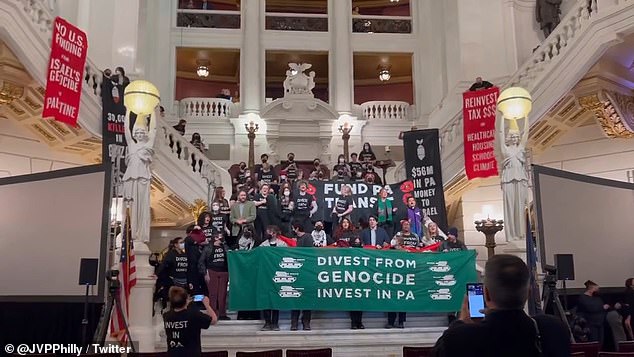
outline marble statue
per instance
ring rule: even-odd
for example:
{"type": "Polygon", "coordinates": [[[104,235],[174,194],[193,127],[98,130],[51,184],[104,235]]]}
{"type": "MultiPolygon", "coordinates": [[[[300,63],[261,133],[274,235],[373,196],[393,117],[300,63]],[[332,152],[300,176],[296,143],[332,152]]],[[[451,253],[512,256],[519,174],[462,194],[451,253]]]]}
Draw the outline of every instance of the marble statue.
{"type": "Polygon", "coordinates": [[[528,194],[528,179],[526,163],[526,154],[525,150],[528,139],[529,131],[528,118],[524,119],[524,129],[521,134],[517,126],[516,122],[508,121],[512,124],[506,136],[504,125],[507,120],[502,119],[498,121],[499,138],[502,156],[501,183],[503,198],[504,220],[505,225],[504,229],[507,241],[514,241],[526,239],[526,216],[525,209],[527,204],[528,194]]]}
{"type": "Polygon", "coordinates": [[[125,122],[125,134],[127,145],[127,149],[126,162],[127,168],[123,177],[123,190],[124,200],[130,209],[131,225],[132,236],[134,240],[141,240],[148,243],[150,236],[150,225],[151,221],[150,208],[150,193],[151,171],[150,167],[154,152],[153,148],[156,135],[156,124],[159,113],[158,106],[153,115],[146,116],[138,116],[133,128],[130,128],[130,111],[126,111],[125,122]],[[149,125],[145,124],[149,118],[149,125]]]}
{"type": "Polygon", "coordinates": [[[302,72],[311,68],[313,64],[303,63],[298,64],[296,63],[289,63],[289,70],[286,71],[286,78],[283,84],[285,95],[290,94],[304,94],[313,95],[312,91],[315,86],[314,77],[315,79],[315,72],[311,71],[308,75],[302,72]]]}
{"type": "Polygon", "coordinates": [[[536,20],[539,24],[544,34],[545,38],[547,38],[557,26],[560,22],[560,16],[561,12],[560,7],[562,3],[562,0],[536,0],[536,20]]]}

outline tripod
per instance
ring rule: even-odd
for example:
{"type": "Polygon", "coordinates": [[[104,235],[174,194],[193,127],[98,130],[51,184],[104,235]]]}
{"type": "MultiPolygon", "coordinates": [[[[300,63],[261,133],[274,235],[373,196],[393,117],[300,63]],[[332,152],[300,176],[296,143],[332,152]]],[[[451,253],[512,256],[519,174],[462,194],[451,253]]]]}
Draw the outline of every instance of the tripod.
{"type": "Polygon", "coordinates": [[[574,343],[574,338],[564,309],[559,298],[559,294],[556,285],[557,280],[554,275],[547,274],[545,278],[543,285],[542,303],[544,314],[551,306],[553,315],[559,317],[563,321],[567,328],[570,334],[571,342],[574,343]]]}
{"type": "Polygon", "coordinates": [[[102,346],[104,345],[107,333],[109,322],[111,318],[113,308],[114,306],[117,310],[118,315],[122,317],[122,321],[128,341],[130,345],[132,352],[136,352],[130,333],[128,326],[127,319],[122,310],[119,292],[121,285],[118,279],[118,271],[115,270],[107,272],[109,285],[108,288],[108,296],[100,317],[99,323],[95,332],[93,342],[102,346]]]}

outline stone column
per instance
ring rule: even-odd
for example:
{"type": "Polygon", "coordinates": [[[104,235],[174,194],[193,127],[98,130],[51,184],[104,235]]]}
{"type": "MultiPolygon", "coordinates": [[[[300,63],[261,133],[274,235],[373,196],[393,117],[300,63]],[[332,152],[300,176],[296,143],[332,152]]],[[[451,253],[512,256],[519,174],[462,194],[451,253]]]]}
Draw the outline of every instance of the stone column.
{"type": "Polygon", "coordinates": [[[240,56],[240,100],[243,114],[250,113],[259,113],[263,101],[262,82],[264,77],[262,52],[260,40],[260,34],[263,27],[261,20],[262,0],[241,1],[241,10],[242,42],[240,56]]]}
{"type": "Polygon", "coordinates": [[[151,253],[147,245],[141,241],[134,240],[134,244],[137,284],[131,289],[128,316],[129,314],[129,327],[132,340],[139,343],[137,352],[151,352],[155,351],[156,339],[152,316],[153,300],[153,295],[156,277],[154,277],[154,269],[149,263],[148,258],[151,253]]]}
{"type": "Polygon", "coordinates": [[[353,90],[353,82],[351,38],[351,17],[352,5],[351,0],[328,0],[329,20],[329,28],[331,36],[331,56],[329,72],[331,84],[330,88],[331,92],[330,99],[333,106],[340,115],[347,114],[351,114],[353,98],[352,94],[353,90]]]}

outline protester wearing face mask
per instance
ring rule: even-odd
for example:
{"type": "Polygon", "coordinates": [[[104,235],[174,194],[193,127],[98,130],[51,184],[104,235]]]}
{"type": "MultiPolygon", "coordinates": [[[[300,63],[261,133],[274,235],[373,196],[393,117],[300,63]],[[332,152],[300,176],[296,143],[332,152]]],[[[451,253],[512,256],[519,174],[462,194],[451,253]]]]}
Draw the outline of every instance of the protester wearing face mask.
{"type": "Polygon", "coordinates": [[[330,235],[326,234],[324,230],[324,223],[321,221],[316,221],[314,227],[314,229],[311,234],[312,240],[312,246],[317,247],[324,247],[334,243],[330,235]]]}
{"type": "Polygon", "coordinates": [[[312,215],[317,211],[317,204],[314,199],[313,196],[307,193],[308,184],[303,181],[299,183],[299,193],[294,197],[292,202],[293,216],[293,221],[301,224],[305,231],[312,231],[313,227],[311,220],[312,215]]]}
{"type": "Polygon", "coordinates": [[[227,256],[227,251],[222,233],[218,233],[214,235],[212,242],[205,247],[198,262],[198,267],[201,274],[205,275],[205,281],[207,285],[210,304],[218,316],[219,320],[231,320],[227,315],[226,303],[227,299],[227,290],[229,277],[228,273],[227,256]]]}
{"type": "Polygon", "coordinates": [[[323,171],[321,167],[321,163],[319,159],[314,159],[313,164],[313,168],[310,174],[310,177],[315,178],[313,179],[319,180],[323,179],[324,173],[323,175],[323,171]]]}
{"type": "Polygon", "coordinates": [[[286,172],[288,181],[292,183],[298,179],[298,171],[297,164],[294,159],[295,159],[295,157],[294,153],[288,153],[287,157],[287,161],[284,167],[284,169],[286,172]]]}
{"type": "Polygon", "coordinates": [[[157,272],[157,276],[165,275],[169,278],[170,284],[165,288],[169,289],[169,286],[178,286],[187,289],[188,287],[187,275],[188,265],[188,261],[184,240],[180,237],[178,237],[173,240],[173,247],[165,256],[162,263],[160,264],[157,272]]]}
{"type": "MultiPolygon", "coordinates": [[[[262,176],[262,172],[264,164],[267,164],[267,168],[268,166],[268,161],[269,157],[268,154],[262,154],[260,158],[262,163],[255,173],[255,182],[259,182],[263,180],[262,176]]],[[[270,178],[268,175],[270,174],[270,169],[267,174],[267,177],[270,178]]]]}
{"type": "Polygon", "coordinates": [[[339,181],[344,181],[350,179],[351,174],[349,165],[346,162],[345,157],[343,154],[339,154],[337,163],[333,168],[333,172],[337,174],[335,179],[339,181]]]}
{"type": "Polygon", "coordinates": [[[214,235],[219,233],[228,236],[230,232],[228,226],[228,217],[221,212],[221,202],[212,202],[211,207],[212,209],[210,213],[211,218],[210,223],[212,230],[212,234],[214,235]]]}
{"type": "Polygon", "coordinates": [[[357,153],[351,153],[350,156],[350,161],[348,164],[350,168],[351,174],[354,174],[357,170],[361,170],[362,169],[362,165],[361,162],[358,161],[358,157],[357,153]]]}
{"type": "Polygon", "coordinates": [[[289,184],[285,182],[280,188],[280,194],[278,200],[280,216],[282,234],[290,237],[292,216],[293,207],[293,203],[291,195],[291,189],[289,184]]]}
{"type": "Polygon", "coordinates": [[[237,188],[238,185],[244,185],[249,174],[246,163],[244,162],[240,162],[239,165],[239,169],[235,175],[232,180],[235,187],[237,188]]]}

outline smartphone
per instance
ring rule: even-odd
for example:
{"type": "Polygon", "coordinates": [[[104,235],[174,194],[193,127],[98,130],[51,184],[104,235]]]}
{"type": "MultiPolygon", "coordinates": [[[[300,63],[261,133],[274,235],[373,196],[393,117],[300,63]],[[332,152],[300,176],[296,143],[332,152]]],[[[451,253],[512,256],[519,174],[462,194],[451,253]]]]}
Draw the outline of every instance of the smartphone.
{"type": "Polygon", "coordinates": [[[469,283],[466,285],[469,304],[469,311],[471,318],[483,318],[484,314],[479,310],[484,310],[485,306],[484,297],[484,289],[482,283],[469,283]]]}
{"type": "Polygon", "coordinates": [[[202,294],[198,294],[200,295],[194,295],[193,300],[195,302],[202,302],[204,298],[204,295],[202,294]]]}

